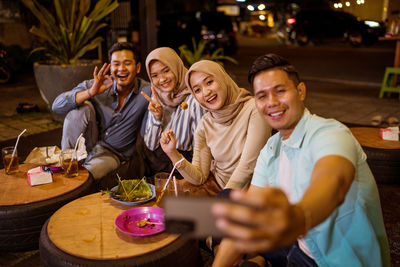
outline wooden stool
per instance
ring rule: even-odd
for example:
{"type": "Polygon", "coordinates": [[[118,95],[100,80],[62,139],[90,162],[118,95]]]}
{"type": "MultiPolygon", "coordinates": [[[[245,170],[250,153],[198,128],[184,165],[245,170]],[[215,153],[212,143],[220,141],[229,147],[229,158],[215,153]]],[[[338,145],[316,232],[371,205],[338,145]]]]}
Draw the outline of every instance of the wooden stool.
{"type": "Polygon", "coordinates": [[[397,84],[397,77],[400,73],[400,68],[391,67],[387,67],[385,71],[385,72],[380,92],[379,97],[379,98],[383,98],[385,92],[389,93],[389,97],[392,92],[394,93],[398,93],[399,95],[399,100],[400,98],[400,86],[396,86],[397,84]]]}
{"type": "MultiPolygon", "coordinates": [[[[198,244],[196,240],[164,232],[156,235],[141,237],[132,236],[121,232],[115,227],[115,218],[124,211],[133,208],[116,202],[107,195],[96,193],[75,200],[65,205],[55,212],[43,227],[39,241],[40,249],[41,267],[68,266],[105,267],[111,266],[115,267],[130,266],[141,267],[164,266],[184,267],[189,266],[197,266],[198,256],[198,244]]],[[[152,206],[154,201],[144,204],[144,206],[152,206]]]]}
{"type": "Polygon", "coordinates": [[[400,141],[394,141],[382,140],[379,135],[380,129],[371,127],[355,127],[350,129],[355,138],[357,139],[367,156],[367,162],[378,184],[400,184],[400,141]]]}
{"type": "Polygon", "coordinates": [[[75,199],[88,194],[92,191],[92,186],[93,182],[87,170],[83,168],[79,169],[79,176],[74,178],[67,178],[60,172],[53,173],[53,183],[45,184],[30,187],[28,183],[26,173],[28,170],[38,166],[35,164],[20,164],[18,173],[10,175],[6,175],[4,169],[0,170],[0,251],[19,251],[37,249],[41,228],[46,221],[54,212],[67,203],[75,199]]]}

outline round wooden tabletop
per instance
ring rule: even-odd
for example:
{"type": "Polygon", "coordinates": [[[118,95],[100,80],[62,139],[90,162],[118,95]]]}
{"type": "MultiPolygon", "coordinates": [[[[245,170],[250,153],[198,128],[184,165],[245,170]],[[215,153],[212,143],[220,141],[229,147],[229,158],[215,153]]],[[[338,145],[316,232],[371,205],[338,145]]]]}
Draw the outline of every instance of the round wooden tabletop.
{"type": "Polygon", "coordinates": [[[87,181],[89,174],[87,170],[83,168],[79,168],[79,177],[69,178],[64,177],[63,172],[59,172],[53,173],[53,181],[52,183],[33,186],[29,186],[27,178],[27,171],[38,166],[37,164],[20,164],[18,173],[10,175],[5,174],[5,169],[0,170],[0,206],[17,205],[27,204],[46,200],[65,194],[74,190],[79,187],[87,181]]]}
{"type": "MultiPolygon", "coordinates": [[[[119,231],[115,225],[115,220],[118,215],[133,207],[123,205],[112,200],[107,194],[96,193],[74,200],[61,208],[53,214],[49,221],[47,230],[49,238],[57,248],[71,255],[87,259],[102,260],[109,260],[127,258],[143,255],[159,249],[168,245],[177,239],[179,235],[174,235],[163,233],[145,237],[137,237],[125,234],[119,231]]],[[[147,207],[153,205],[155,201],[145,204],[147,207]]]]}
{"type": "Polygon", "coordinates": [[[354,127],[349,129],[351,130],[351,131],[358,141],[362,146],[374,148],[389,149],[400,149],[400,141],[394,141],[382,140],[380,136],[380,130],[379,128],[367,127],[354,127]]]}

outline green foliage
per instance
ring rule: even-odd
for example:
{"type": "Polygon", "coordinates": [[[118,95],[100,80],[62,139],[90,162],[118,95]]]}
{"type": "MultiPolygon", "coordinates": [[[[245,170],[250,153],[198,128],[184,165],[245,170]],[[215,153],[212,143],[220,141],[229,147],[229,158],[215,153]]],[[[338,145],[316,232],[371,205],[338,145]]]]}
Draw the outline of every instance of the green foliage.
{"type": "Polygon", "coordinates": [[[114,191],[115,196],[119,196],[120,201],[129,201],[127,202],[142,200],[150,198],[152,195],[152,191],[150,187],[146,181],[137,179],[132,179],[134,180],[121,180],[119,183],[118,187],[115,192],[114,191]]]}
{"type": "Polygon", "coordinates": [[[40,27],[33,26],[30,30],[30,32],[44,40],[44,45],[33,50],[31,54],[40,51],[44,52],[47,58],[53,61],[57,64],[74,64],[88,51],[97,48],[104,39],[101,37],[96,37],[96,32],[108,25],[100,21],[118,7],[118,0],[102,0],[96,1],[94,8],[90,10],[91,4],[91,0],[53,0],[55,12],[51,12],[36,0],[22,0],[23,4],[27,7],[40,22],[40,27]]]}
{"type": "Polygon", "coordinates": [[[239,64],[238,63],[233,57],[223,55],[223,49],[221,48],[216,49],[213,53],[209,54],[206,48],[207,41],[202,40],[201,39],[197,45],[194,38],[192,38],[193,51],[188,48],[187,45],[183,45],[179,47],[180,53],[180,57],[186,61],[189,65],[191,65],[196,62],[202,60],[209,60],[214,61],[222,65],[223,65],[223,61],[229,61],[235,64],[239,64]]]}
{"type": "Polygon", "coordinates": [[[119,181],[117,189],[113,191],[109,190],[102,190],[102,195],[107,194],[111,194],[112,198],[127,202],[131,202],[143,200],[150,198],[153,194],[152,189],[146,181],[144,176],[141,180],[137,179],[127,180],[121,180],[119,181]]]}

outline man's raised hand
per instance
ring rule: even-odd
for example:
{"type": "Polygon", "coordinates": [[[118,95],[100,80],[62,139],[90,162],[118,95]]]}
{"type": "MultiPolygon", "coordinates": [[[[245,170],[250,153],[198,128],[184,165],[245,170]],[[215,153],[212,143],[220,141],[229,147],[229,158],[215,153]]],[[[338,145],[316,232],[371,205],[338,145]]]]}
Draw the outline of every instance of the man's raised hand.
{"type": "Polygon", "coordinates": [[[104,63],[104,64],[100,70],[99,71],[97,66],[96,66],[93,73],[94,80],[94,84],[92,86],[89,90],[89,92],[90,96],[94,96],[101,93],[110,88],[113,84],[111,76],[107,74],[109,72],[111,64],[104,63]],[[108,84],[104,84],[104,83],[107,79],[109,82],[108,84]]]}

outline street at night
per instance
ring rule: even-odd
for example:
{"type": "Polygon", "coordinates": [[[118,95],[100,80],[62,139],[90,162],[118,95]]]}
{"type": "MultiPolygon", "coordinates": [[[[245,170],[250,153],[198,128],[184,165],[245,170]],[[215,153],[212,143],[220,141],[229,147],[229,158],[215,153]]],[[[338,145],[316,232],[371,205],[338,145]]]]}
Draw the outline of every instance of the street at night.
{"type": "Polygon", "coordinates": [[[180,0],[75,0],[0,0],[0,141],[3,159],[0,163],[0,266],[14,267],[101,266],[247,267],[320,266],[400,266],[400,146],[399,137],[400,115],[400,6],[399,0],[180,0]]]}

